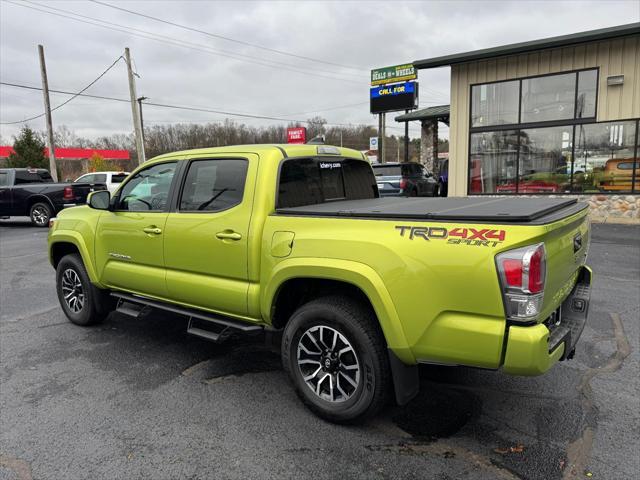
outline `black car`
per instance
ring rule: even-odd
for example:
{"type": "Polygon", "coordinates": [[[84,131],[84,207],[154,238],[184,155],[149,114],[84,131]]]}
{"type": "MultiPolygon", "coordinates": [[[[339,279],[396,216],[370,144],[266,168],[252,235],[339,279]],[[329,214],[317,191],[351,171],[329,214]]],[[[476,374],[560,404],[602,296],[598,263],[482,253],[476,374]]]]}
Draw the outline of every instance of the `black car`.
{"type": "Polygon", "coordinates": [[[427,171],[422,164],[411,162],[404,163],[388,163],[373,165],[373,168],[377,183],[380,196],[438,196],[439,188],[438,182],[434,178],[432,173],[427,171]]]}
{"type": "Polygon", "coordinates": [[[48,227],[50,218],[64,208],[84,204],[90,191],[107,189],[105,184],[74,183],[54,183],[50,173],[45,169],[23,168],[0,168],[0,218],[7,218],[11,216],[29,216],[33,224],[40,227],[48,227]]]}

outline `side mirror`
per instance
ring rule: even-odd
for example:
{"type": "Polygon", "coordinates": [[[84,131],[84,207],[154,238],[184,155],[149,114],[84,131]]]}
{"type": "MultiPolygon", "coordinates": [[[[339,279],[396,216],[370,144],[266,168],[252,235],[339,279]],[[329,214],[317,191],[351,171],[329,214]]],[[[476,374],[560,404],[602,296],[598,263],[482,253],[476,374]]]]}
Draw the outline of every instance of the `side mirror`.
{"type": "Polygon", "coordinates": [[[109,210],[110,202],[110,191],[106,190],[90,192],[87,198],[87,203],[90,208],[101,210],[109,210]]]}

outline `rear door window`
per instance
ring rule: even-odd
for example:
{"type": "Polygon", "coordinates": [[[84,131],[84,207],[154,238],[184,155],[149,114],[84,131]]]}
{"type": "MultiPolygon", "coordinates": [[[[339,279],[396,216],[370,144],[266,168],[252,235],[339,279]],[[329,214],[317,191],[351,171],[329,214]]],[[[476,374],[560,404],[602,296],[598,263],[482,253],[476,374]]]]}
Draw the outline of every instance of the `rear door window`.
{"type": "Polygon", "coordinates": [[[303,158],[285,160],[281,166],[278,190],[277,208],[286,208],[323,203],[328,201],[376,198],[378,194],[376,182],[371,167],[367,162],[353,159],[331,158],[303,158]]]}
{"type": "Polygon", "coordinates": [[[9,177],[8,172],[0,172],[0,187],[9,186],[9,177]]]}
{"type": "Polygon", "coordinates": [[[248,161],[243,159],[215,159],[211,160],[199,160],[191,162],[185,180],[179,206],[180,211],[187,212],[214,212],[228,209],[241,203],[243,196],[248,165],[248,161]]]}
{"type": "Polygon", "coordinates": [[[15,174],[15,184],[44,183],[49,182],[52,180],[50,175],[47,171],[27,170],[17,170],[15,174]]]}
{"type": "Polygon", "coordinates": [[[121,173],[123,174],[113,174],[111,178],[111,183],[121,183],[126,179],[127,175],[126,173],[121,173]]]}

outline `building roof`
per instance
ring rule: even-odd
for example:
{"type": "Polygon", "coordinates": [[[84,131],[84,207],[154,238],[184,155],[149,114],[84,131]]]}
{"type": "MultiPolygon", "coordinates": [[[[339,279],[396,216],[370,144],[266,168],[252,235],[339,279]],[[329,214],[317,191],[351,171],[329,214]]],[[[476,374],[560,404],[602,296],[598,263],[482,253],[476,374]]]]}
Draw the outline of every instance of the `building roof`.
{"type": "Polygon", "coordinates": [[[452,65],[467,62],[487,59],[502,56],[520,54],[545,49],[563,47],[631,35],[640,34],[640,22],[588,31],[519,43],[438,57],[414,61],[413,64],[416,69],[425,69],[452,65]]]}
{"type": "MultiPolygon", "coordinates": [[[[130,159],[129,150],[113,150],[93,149],[71,148],[55,148],[54,151],[56,158],[78,159],[89,158],[95,153],[108,160],[123,159],[130,159]]],[[[12,146],[0,146],[0,158],[6,158],[14,151],[12,146]]],[[[44,153],[48,158],[49,152],[48,147],[44,149],[44,153]]]]}
{"type": "Polygon", "coordinates": [[[441,121],[447,124],[449,123],[450,109],[450,105],[442,105],[440,106],[435,106],[417,110],[395,117],[395,121],[399,122],[403,122],[423,120],[428,120],[428,119],[441,121]]]}

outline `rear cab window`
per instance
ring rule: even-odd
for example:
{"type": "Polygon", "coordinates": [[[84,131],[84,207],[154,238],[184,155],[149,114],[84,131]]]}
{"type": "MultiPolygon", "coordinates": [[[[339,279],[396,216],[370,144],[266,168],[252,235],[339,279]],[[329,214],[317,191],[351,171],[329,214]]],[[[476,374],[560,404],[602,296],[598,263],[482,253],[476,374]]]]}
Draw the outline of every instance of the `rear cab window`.
{"type": "Polygon", "coordinates": [[[375,176],[400,176],[402,172],[401,171],[400,165],[391,165],[387,166],[374,166],[373,169],[375,176]]]}
{"type": "Polygon", "coordinates": [[[287,159],[281,164],[277,194],[276,208],[289,208],[343,200],[369,199],[379,197],[377,186],[370,164],[362,160],[344,158],[311,157],[313,158],[295,158],[287,159]]]}

